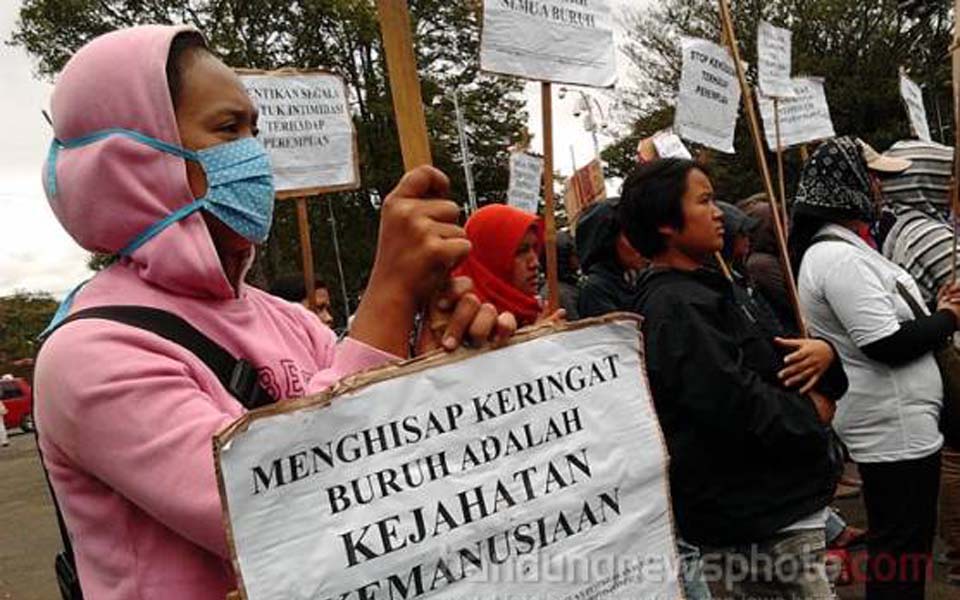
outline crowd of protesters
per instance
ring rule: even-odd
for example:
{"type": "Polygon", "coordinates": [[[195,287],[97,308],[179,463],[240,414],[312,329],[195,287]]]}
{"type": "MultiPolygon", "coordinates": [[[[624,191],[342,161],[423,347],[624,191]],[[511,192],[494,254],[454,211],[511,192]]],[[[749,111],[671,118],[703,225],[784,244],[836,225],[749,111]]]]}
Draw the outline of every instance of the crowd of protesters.
{"type": "Polygon", "coordinates": [[[47,194],[57,218],[82,247],[121,257],[65,301],[39,357],[36,378],[38,441],[68,532],[83,589],[89,598],[223,598],[234,587],[209,443],[215,432],[245,413],[247,392],[281,400],[314,393],[349,374],[429,349],[500,343],[521,326],[562,317],[575,320],[624,310],[642,315],[646,364],[653,400],[669,449],[671,494],[686,596],[698,600],[714,597],[809,599],[836,597],[824,566],[826,551],[865,539],[871,559],[893,557],[893,577],[867,576],[867,599],[922,599],[937,524],[954,562],[948,575],[960,584],[960,441],[940,417],[946,411],[943,377],[933,354],[946,346],[960,323],[960,288],[952,284],[953,231],[946,219],[952,149],[932,144],[901,141],[882,156],[851,137],[824,141],[804,164],[789,221],[790,259],[799,292],[798,320],[767,197],[754,195],[736,205],[719,202],[707,167],[690,160],[656,158],[647,144],[619,196],[590,205],[557,240],[561,312],[548,315],[541,290],[544,231],[539,218],[503,204],[483,207],[460,228],[458,206],[449,200],[447,177],[428,166],[407,173],[383,204],[379,243],[368,286],[344,339],[335,340],[325,284],[309,300],[297,275],[276,283],[273,296],[243,282],[255,249],[270,229],[274,196],[264,149],[254,140],[258,115],[236,75],[208,50],[200,34],[186,27],[151,26],[110,33],[90,42],[67,63],[53,93],[52,114],[56,137],[44,171],[47,194]],[[251,390],[228,389],[200,358],[177,343],[88,309],[123,304],[151,307],[183,317],[230,353],[256,365],[259,376],[251,390]],[[867,534],[847,526],[831,507],[845,462],[858,464],[868,521],[867,534]],[[745,559],[757,555],[804,566],[789,577],[745,559]],[[415,326],[423,306],[446,317],[442,332],[415,326]],[[704,574],[713,560],[723,564],[728,580],[715,582],[704,574]]]}
{"type": "Polygon", "coordinates": [[[761,193],[733,205],[717,201],[707,168],[689,160],[646,158],[623,184],[621,197],[596,204],[581,216],[576,229],[583,270],[579,303],[582,317],[625,309],[642,315],[651,390],[671,454],[671,487],[688,598],[711,598],[733,591],[735,597],[834,598],[829,582],[815,571],[783,581],[773,572],[744,572],[736,584],[711,591],[700,574],[708,559],[750,566],[749,556],[790,557],[798,564],[822,564],[824,548],[843,548],[867,540],[866,590],[868,599],[923,598],[939,513],[939,533],[944,543],[948,582],[960,584],[960,443],[935,352],[949,345],[960,321],[960,290],[951,283],[954,255],[952,227],[948,220],[952,149],[933,143],[903,140],[881,155],[859,139],[839,138],[821,143],[804,165],[795,197],[790,201],[789,257],[797,282],[802,325],[789,298],[770,201],[761,193]],[[845,460],[858,465],[869,531],[852,529],[830,508],[845,460]],[[624,238],[649,262],[630,268],[617,247],[624,238]],[[584,258],[606,248],[601,268],[584,258]],[[804,326],[809,339],[797,339],[804,326]]]}

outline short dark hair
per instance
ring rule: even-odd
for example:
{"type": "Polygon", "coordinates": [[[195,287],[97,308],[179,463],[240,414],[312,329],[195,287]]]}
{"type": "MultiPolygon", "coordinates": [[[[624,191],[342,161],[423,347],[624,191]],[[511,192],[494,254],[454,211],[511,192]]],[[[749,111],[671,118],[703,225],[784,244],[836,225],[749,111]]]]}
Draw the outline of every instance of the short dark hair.
{"type": "Polygon", "coordinates": [[[690,160],[674,158],[666,158],[642,164],[626,178],[622,186],[619,208],[619,219],[623,233],[631,244],[641,255],[650,258],[666,250],[666,243],[658,228],[666,225],[682,229],[684,224],[682,199],[687,189],[688,174],[695,168],[706,173],[704,167],[690,160]]]}
{"type": "Polygon", "coordinates": [[[174,108],[178,106],[183,86],[183,73],[188,56],[200,51],[212,54],[201,34],[195,31],[184,31],[177,34],[171,42],[166,64],[166,75],[169,92],[174,108]]]}
{"type": "MultiPolygon", "coordinates": [[[[302,302],[307,299],[306,287],[303,274],[289,274],[276,279],[270,287],[269,293],[291,302],[302,302]]],[[[315,275],[315,289],[329,289],[325,282],[318,276],[315,275]]]]}

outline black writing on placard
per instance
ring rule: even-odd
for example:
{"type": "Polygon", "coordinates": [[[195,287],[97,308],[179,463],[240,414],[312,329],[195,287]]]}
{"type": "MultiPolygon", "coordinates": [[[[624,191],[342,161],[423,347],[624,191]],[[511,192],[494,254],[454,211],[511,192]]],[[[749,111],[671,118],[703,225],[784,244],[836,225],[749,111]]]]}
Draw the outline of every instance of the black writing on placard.
{"type": "Polygon", "coordinates": [[[816,101],[815,96],[815,91],[809,86],[793,86],[794,97],[780,100],[779,116],[781,123],[781,127],[788,128],[792,125],[819,117],[823,111],[816,101]]]}
{"type": "Polygon", "coordinates": [[[342,551],[343,568],[360,570],[386,556],[406,550],[413,559],[398,572],[381,574],[359,587],[329,597],[338,599],[415,598],[456,583],[484,569],[534,552],[616,520],[621,514],[620,486],[616,482],[587,484],[597,475],[579,402],[583,395],[622,377],[621,355],[613,353],[442,405],[420,414],[410,414],[355,430],[251,468],[251,495],[277,494],[288,485],[308,485],[315,489],[331,515],[359,514],[349,529],[336,532],[336,542],[342,551]],[[407,460],[387,462],[392,451],[444,437],[451,442],[407,460]],[[375,508],[380,500],[404,496],[405,506],[365,522],[363,507],[375,508]],[[544,499],[557,499],[545,506],[495,525],[486,525],[492,517],[537,504],[544,499]],[[469,483],[449,487],[443,495],[424,493],[421,488],[441,480],[461,481],[472,473],[478,473],[469,483]],[[445,545],[443,536],[485,523],[477,538],[445,545]],[[355,475],[337,482],[338,468],[348,466],[355,475]],[[356,469],[367,461],[374,461],[370,469],[356,469]],[[323,484],[308,481],[323,475],[323,484]],[[496,464],[510,458],[510,465],[496,464]]]}
{"type": "Polygon", "coordinates": [[[334,80],[307,85],[288,83],[282,78],[247,81],[248,91],[258,106],[260,117],[261,141],[268,150],[323,148],[330,144],[331,138],[328,132],[330,119],[349,119],[349,112],[345,104],[340,84],[334,80]]]}
{"type": "Polygon", "coordinates": [[[533,0],[497,0],[503,8],[526,15],[541,18],[552,22],[584,28],[597,28],[598,26],[595,13],[590,11],[591,0],[555,0],[551,1],[533,0]]]}
{"type": "Polygon", "coordinates": [[[786,75],[789,73],[790,65],[787,59],[787,55],[789,39],[789,33],[778,31],[772,28],[762,30],[761,41],[761,46],[758,59],[765,70],[772,73],[782,73],[786,75]]]}
{"type": "Polygon", "coordinates": [[[540,191],[540,187],[542,176],[542,162],[537,158],[523,154],[513,154],[510,161],[511,169],[510,185],[508,191],[508,196],[510,203],[530,212],[536,212],[540,191]]]}
{"type": "Polygon", "coordinates": [[[731,86],[735,71],[731,66],[716,58],[692,48],[689,54],[689,60],[704,65],[699,74],[700,83],[695,84],[694,93],[699,96],[723,105],[729,104],[731,94],[727,91],[731,86]]]}

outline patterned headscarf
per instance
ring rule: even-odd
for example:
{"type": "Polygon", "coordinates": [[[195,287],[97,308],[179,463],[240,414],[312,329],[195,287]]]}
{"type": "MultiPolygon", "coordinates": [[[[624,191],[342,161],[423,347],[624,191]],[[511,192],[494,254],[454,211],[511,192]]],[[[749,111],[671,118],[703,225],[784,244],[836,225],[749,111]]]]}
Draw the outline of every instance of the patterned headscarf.
{"type": "Polygon", "coordinates": [[[829,140],[819,146],[802,168],[798,190],[795,198],[793,210],[795,214],[808,215],[826,219],[856,219],[872,222],[876,216],[869,173],[860,148],[853,137],[846,136],[829,140]]]}

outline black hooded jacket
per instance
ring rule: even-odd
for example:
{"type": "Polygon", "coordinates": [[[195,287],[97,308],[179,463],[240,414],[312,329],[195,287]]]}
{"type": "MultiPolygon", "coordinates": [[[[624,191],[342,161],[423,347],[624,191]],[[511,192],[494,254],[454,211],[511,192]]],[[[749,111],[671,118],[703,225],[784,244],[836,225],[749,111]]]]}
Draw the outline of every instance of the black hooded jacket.
{"type": "Polygon", "coordinates": [[[616,240],[620,233],[619,223],[617,219],[617,206],[620,198],[611,198],[593,205],[579,218],[576,230],[576,246],[584,279],[582,283],[578,305],[581,318],[600,316],[612,312],[631,309],[635,300],[636,288],[631,278],[619,263],[616,250],[616,240]]]}
{"type": "MultiPolygon", "coordinates": [[[[649,269],[641,275],[635,311],[642,314],[647,370],[656,408],[670,453],[671,494],[680,535],[688,542],[708,546],[723,546],[761,540],[829,505],[842,463],[837,455],[829,429],[820,424],[812,401],[782,387],[776,374],[783,367],[782,358],[766,332],[760,328],[747,307],[735,301],[731,284],[719,273],[706,269],[690,272],[668,269],[649,269]]],[[[832,379],[830,397],[836,398],[846,390],[846,376],[835,367],[826,379],[832,379]]]]}

